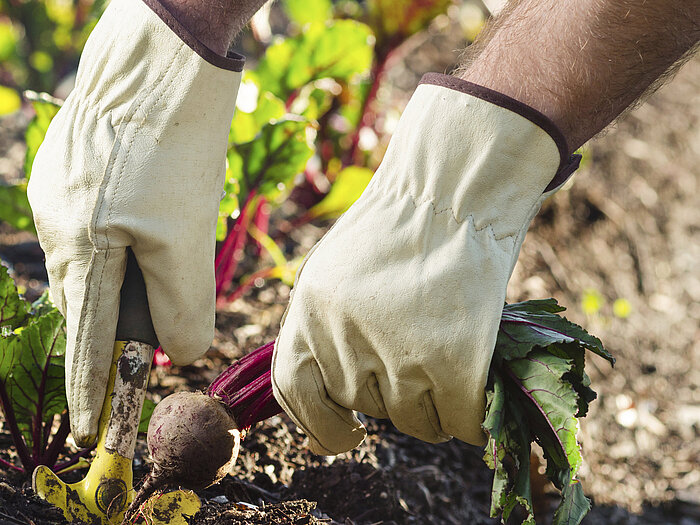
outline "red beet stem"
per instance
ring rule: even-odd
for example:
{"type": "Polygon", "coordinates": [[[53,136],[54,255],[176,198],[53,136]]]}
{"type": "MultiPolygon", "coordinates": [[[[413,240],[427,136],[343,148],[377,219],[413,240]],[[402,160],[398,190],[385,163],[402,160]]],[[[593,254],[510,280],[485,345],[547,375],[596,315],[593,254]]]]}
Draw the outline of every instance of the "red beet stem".
{"type": "Polygon", "coordinates": [[[274,340],[246,355],[228,368],[212,381],[206,393],[211,397],[218,399],[226,405],[241,430],[248,428],[254,424],[282,412],[281,408],[274,398],[272,391],[271,378],[271,367],[274,344],[274,340]]]}

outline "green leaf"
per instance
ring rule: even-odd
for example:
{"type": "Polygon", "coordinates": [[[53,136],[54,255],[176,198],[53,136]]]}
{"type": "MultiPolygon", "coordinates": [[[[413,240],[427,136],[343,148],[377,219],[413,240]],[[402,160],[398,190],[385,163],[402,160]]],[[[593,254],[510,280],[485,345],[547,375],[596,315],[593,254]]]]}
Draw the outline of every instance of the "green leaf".
{"type": "Polygon", "coordinates": [[[28,309],[28,304],[19,296],[13,279],[9,274],[7,267],[0,265],[0,327],[7,327],[13,329],[20,325],[27,315],[28,309]]]}
{"type": "Polygon", "coordinates": [[[562,493],[562,500],[554,515],[552,525],[579,525],[591,508],[590,500],[585,497],[580,482],[576,480],[565,487],[562,493]]]}
{"type": "Polygon", "coordinates": [[[328,194],[308,211],[308,215],[314,219],[326,219],[338,217],[342,214],[358,199],[369,183],[373,175],[373,171],[368,168],[356,166],[350,166],[339,172],[328,194]]]}
{"type": "Polygon", "coordinates": [[[149,426],[151,416],[155,408],[156,403],[150,399],[145,398],[141,413],[140,420],[138,428],[138,433],[148,433],[148,424],[149,426]]]}
{"type": "Polygon", "coordinates": [[[330,110],[332,106],[334,97],[338,95],[342,92],[342,87],[332,79],[327,78],[315,81],[300,88],[289,109],[291,113],[297,114],[309,120],[318,120],[330,110]]]}
{"type": "Polygon", "coordinates": [[[7,186],[0,184],[0,221],[6,222],[14,228],[18,230],[23,230],[35,233],[33,217],[27,196],[27,186],[25,182],[20,184],[7,186]]]}
{"type": "Polygon", "coordinates": [[[578,422],[574,415],[578,412],[578,401],[576,393],[571,384],[562,378],[570,372],[573,366],[571,362],[553,355],[545,350],[536,350],[529,353],[525,358],[511,361],[504,364],[505,371],[504,381],[511,382],[522,394],[522,408],[530,414],[531,423],[539,426],[538,438],[547,440],[542,449],[549,453],[559,468],[568,470],[572,478],[581,464],[581,456],[576,437],[578,422]]]}
{"type": "Polygon", "coordinates": [[[59,312],[55,309],[50,312],[30,322],[13,340],[16,346],[14,363],[6,385],[18,423],[28,441],[32,440],[31,427],[38,421],[44,422],[66,410],[65,377],[64,357],[66,344],[65,333],[65,321],[59,312]]]}
{"type": "Polygon", "coordinates": [[[292,183],[295,176],[303,171],[314,150],[312,144],[310,134],[313,130],[307,121],[290,119],[263,126],[258,138],[248,143],[237,145],[229,151],[228,155],[230,175],[227,179],[226,192],[235,195],[239,195],[239,202],[253,190],[272,201],[292,183]]]}
{"type": "Polygon", "coordinates": [[[373,37],[370,29],[364,24],[350,20],[338,20],[325,24],[312,24],[301,35],[291,38],[278,40],[269,47],[254,74],[259,83],[278,97],[285,100],[296,90],[315,80],[328,77],[340,81],[349,82],[356,76],[368,73],[373,59],[373,37]]]}
{"type": "Polygon", "coordinates": [[[50,292],[48,289],[43,292],[41,296],[32,303],[31,304],[31,315],[34,317],[39,317],[47,314],[51,312],[55,309],[55,306],[51,300],[50,296],[50,292]]]}
{"type": "Polygon", "coordinates": [[[24,96],[30,100],[35,111],[35,116],[30,122],[25,133],[25,140],[27,147],[24,169],[26,178],[29,179],[34,159],[40,146],[43,141],[51,121],[61,107],[61,101],[44,93],[36,93],[31,91],[27,91],[24,96]]]}
{"type": "Polygon", "coordinates": [[[291,20],[302,26],[309,23],[322,23],[329,19],[332,15],[332,5],[330,0],[286,0],[283,4],[285,11],[291,20]]]}
{"type": "Polygon", "coordinates": [[[486,391],[487,411],[482,425],[489,438],[484,461],[494,472],[491,513],[506,522],[516,506],[521,505],[527,514],[523,524],[534,525],[529,478],[530,443],[536,441],[542,448],[546,462],[546,475],[562,493],[562,500],[554,520],[555,525],[578,525],[591,507],[574,475],[583,461],[577,440],[578,418],[586,414],[589,404],[596,396],[590,385],[590,380],[584,370],[586,350],[591,350],[614,362],[599,340],[557,314],[564,310],[552,299],[505,305],[503,312],[486,391]]]}
{"type": "Polygon", "coordinates": [[[426,28],[432,19],[438,15],[445,12],[452,0],[368,0],[368,6],[372,27],[382,42],[388,40],[393,42],[400,41],[417,32],[426,28]]]}
{"type": "Polygon", "coordinates": [[[20,350],[20,347],[18,343],[18,335],[16,334],[0,337],[0,385],[6,383],[11,373],[20,350]]]}
{"type": "Polygon", "coordinates": [[[600,340],[589,334],[581,327],[556,314],[564,310],[553,299],[542,301],[530,301],[506,305],[503,310],[496,346],[499,350],[499,355],[505,359],[515,359],[523,357],[536,346],[543,347],[557,343],[574,343],[582,346],[603,357],[613,364],[615,360],[604,348],[600,340]]]}
{"type": "Polygon", "coordinates": [[[521,506],[528,514],[523,524],[535,525],[530,482],[530,464],[531,438],[522,412],[511,410],[504,384],[499,374],[495,373],[491,379],[492,389],[487,390],[487,401],[486,416],[482,426],[487,433],[488,439],[484,461],[495,472],[492,487],[491,516],[496,517],[500,514],[505,522],[517,506],[521,506]]]}
{"type": "Polygon", "coordinates": [[[285,103],[268,91],[260,91],[252,80],[244,80],[238,97],[252,96],[256,98],[249,101],[240,101],[233,119],[229,139],[230,144],[238,144],[252,141],[261,130],[264,125],[273,122],[282,118],[286,112],[285,103]]]}

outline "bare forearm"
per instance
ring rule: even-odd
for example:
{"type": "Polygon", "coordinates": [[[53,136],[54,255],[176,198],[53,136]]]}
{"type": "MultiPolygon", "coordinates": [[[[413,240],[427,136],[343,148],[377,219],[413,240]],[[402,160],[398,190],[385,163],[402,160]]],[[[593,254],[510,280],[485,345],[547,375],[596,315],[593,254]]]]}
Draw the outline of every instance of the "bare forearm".
{"type": "Polygon", "coordinates": [[[659,0],[653,1],[625,0],[514,0],[494,21],[465,57],[464,63],[457,73],[460,78],[485,86],[510,96],[539,110],[555,122],[565,135],[572,151],[604,128],[637,99],[660,77],[695,47],[700,38],[700,0],[659,0]]]}
{"type": "Polygon", "coordinates": [[[234,38],[266,0],[159,0],[170,13],[198,39],[218,54],[225,55],[234,38]]]}

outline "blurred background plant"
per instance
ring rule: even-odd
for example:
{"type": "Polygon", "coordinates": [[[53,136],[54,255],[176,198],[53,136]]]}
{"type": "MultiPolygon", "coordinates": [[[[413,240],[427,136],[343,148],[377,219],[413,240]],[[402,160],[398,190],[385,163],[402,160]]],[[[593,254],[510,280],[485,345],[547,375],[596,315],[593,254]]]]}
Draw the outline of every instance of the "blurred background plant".
{"type": "MultiPolygon", "coordinates": [[[[461,29],[463,41],[472,41],[484,22],[486,11],[481,3],[446,0],[339,0],[287,0],[260,10],[236,47],[247,56],[247,64],[230,133],[227,158],[226,195],[221,202],[217,232],[216,287],[219,306],[224,306],[272,277],[291,285],[301,256],[293,251],[293,231],[310,221],[326,221],[342,214],[361,194],[378,165],[402,108],[377,102],[387,71],[416,48],[413,39],[437,26],[446,29],[448,17],[461,29]]],[[[18,230],[35,231],[25,193],[32,162],[52,117],[71,88],[82,47],[107,2],[100,0],[0,0],[0,115],[20,111],[32,116],[25,133],[26,149],[23,177],[0,186],[0,219],[18,230]]]]}

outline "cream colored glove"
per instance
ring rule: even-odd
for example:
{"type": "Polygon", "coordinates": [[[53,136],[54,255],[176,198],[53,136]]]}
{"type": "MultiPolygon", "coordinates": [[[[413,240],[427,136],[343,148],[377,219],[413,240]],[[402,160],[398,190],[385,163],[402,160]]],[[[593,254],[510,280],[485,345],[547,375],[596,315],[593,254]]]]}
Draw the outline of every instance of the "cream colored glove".
{"type": "Polygon", "coordinates": [[[544,200],[577,166],[578,158],[569,158],[564,138],[545,116],[503,95],[448,76],[431,74],[424,77],[404,112],[381,165],[362,196],[312,250],[300,270],[276,344],[272,372],[274,395],[286,412],[309,437],[311,450],[320,454],[337,454],[359,445],[366,433],[353,411],[390,419],[399,430],[428,442],[440,442],[455,437],[475,445],[486,442],[480,426],[485,413],[485,386],[508,283],[529,223],[544,200]]]}
{"type": "Polygon", "coordinates": [[[193,37],[155,0],[113,0],[90,36],[81,59],[75,88],[51,124],[34,164],[28,191],[41,245],[44,249],[53,299],[67,319],[66,381],[73,436],[80,445],[87,446],[94,440],[107,383],[118,314],[119,293],[125,269],[127,247],[131,245],[144,276],[153,323],[164,352],[178,365],[189,363],[206,352],[213,338],[215,298],[214,271],[215,232],[219,201],[223,192],[227,141],[244,58],[217,56],[193,37]]]}

